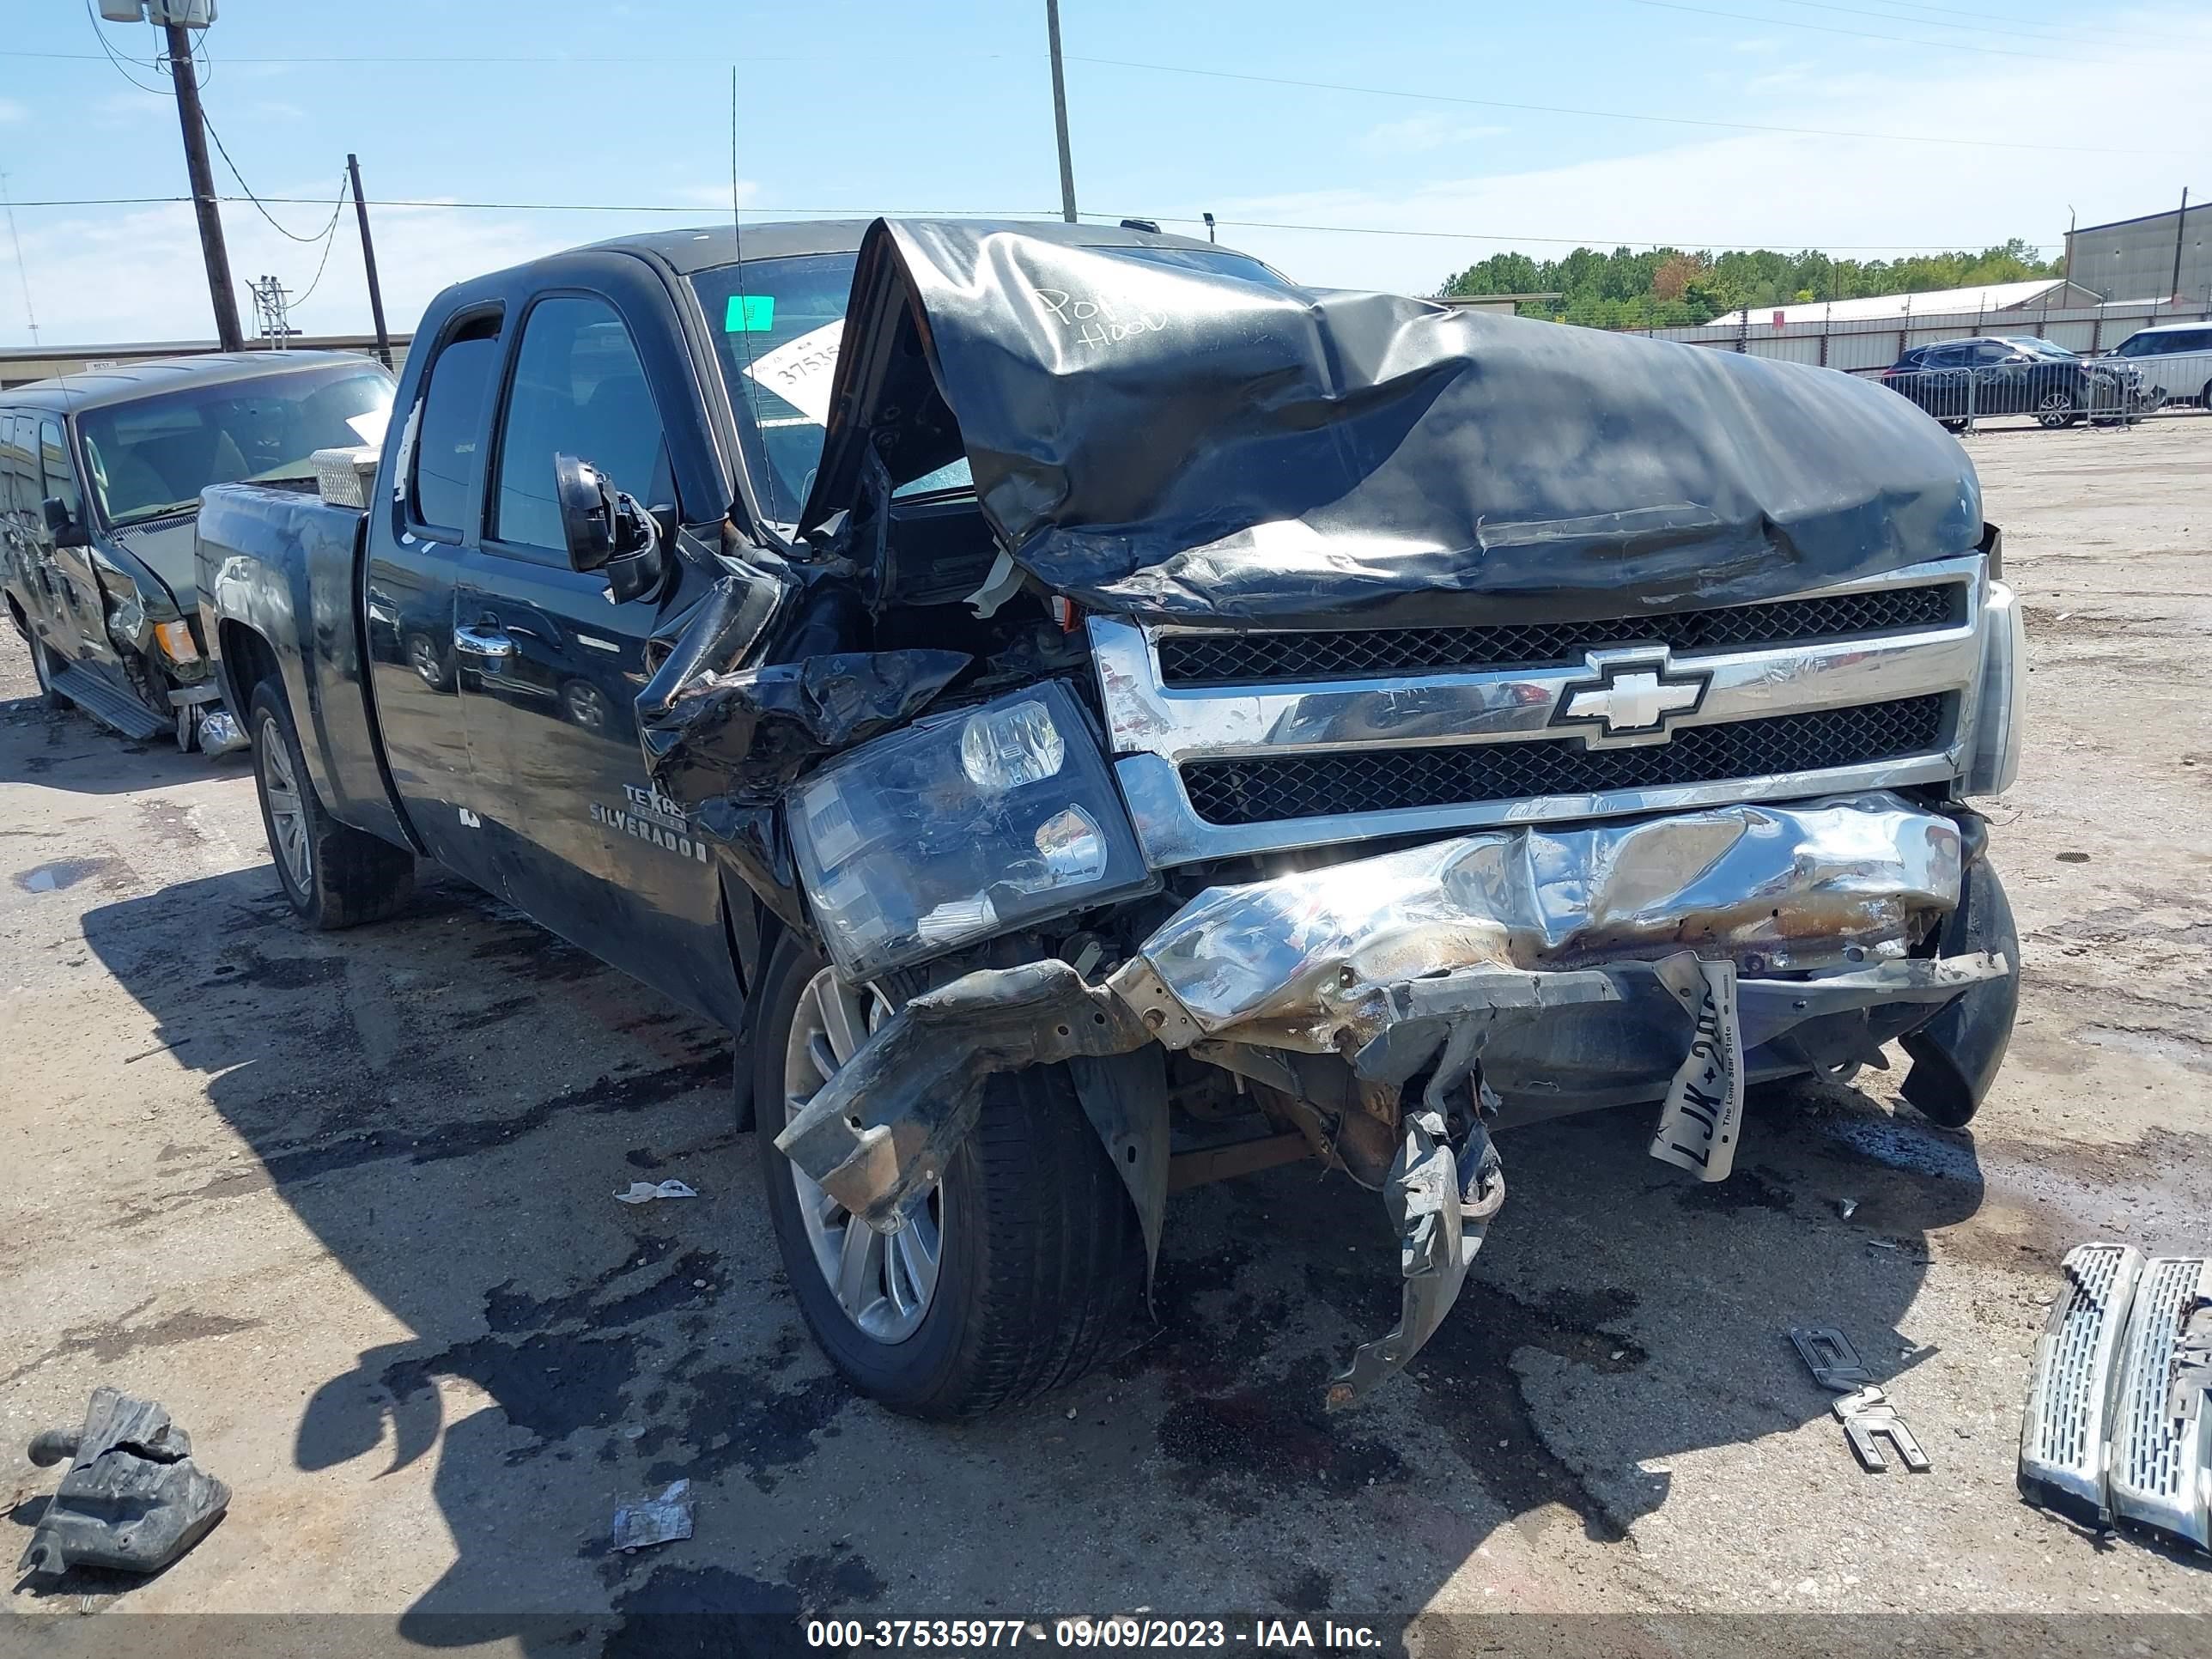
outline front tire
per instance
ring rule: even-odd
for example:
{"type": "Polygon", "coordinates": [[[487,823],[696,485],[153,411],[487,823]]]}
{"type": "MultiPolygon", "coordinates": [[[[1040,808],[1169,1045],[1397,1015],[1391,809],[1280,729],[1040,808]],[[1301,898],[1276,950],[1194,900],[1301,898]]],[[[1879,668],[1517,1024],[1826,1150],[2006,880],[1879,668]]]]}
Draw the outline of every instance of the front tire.
{"type": "Polygon", "coordinates": [[[773,1146],[773,1137],[865,1037],[873,993],[848,991],[810,945],[789,933],[779,940],[763,981],[752,1055],[760,1157],[769,1213],[794,1298],[816,1341],[855,1390],[905,1415],[939,1419],[977,1416],[1075,1380],[1100,1359],[1132,1316],[1142,1281],[1143,1251],[1135,1211],[1078,1103],[1064,1066],[1036,1067],[990,1079],[978,1123],[953,1154],[922,1215],[891,1237],[867,1233],[773,1146]]]}
{"type": "Polygon", "coordinates": [[[27,632],[27,642],[31,657],[40,701],[45,708],[59,710],[74,707],[66,695],[53,688],[52,678],[57,665],[51,650],[34,634],[27,632]]]}
{"type": "Polygon", "coordinates": [[[281,684],[272,678],[254,690],[248,714],[258,800],[280,883],[295,914],[318,930],[336,930],[380,919],[399,910],[414,892],[413,854],[336,820],[324,808],[315,790],[281,684]]]}
{"type": "Polygon", "coordinates": [[[2038,399],[2035,413],[2039,423],[2048,429],[2057,429],[2073,426],[2081,419],[2075,394],[2069,390],[2057,389],[2044,392],[2038,399]]]}

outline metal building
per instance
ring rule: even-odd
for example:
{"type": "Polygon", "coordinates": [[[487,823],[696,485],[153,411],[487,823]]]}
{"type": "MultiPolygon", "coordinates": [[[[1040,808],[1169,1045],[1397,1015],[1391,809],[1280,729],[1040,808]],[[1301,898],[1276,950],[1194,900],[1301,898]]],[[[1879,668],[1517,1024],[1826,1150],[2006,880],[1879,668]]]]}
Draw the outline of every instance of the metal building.
{"type": "Polygon", "coordinates": [[[2124,301],[2172,298],[2201,304],[2212,301],[2212,201],[2074,231],[2069,234],[2066,271],[2072,283],[2095,292],[2102,300],[2124,301]],[[2179,253],[2179,278],[2176,281],[2176,252],[2179,253]]]}

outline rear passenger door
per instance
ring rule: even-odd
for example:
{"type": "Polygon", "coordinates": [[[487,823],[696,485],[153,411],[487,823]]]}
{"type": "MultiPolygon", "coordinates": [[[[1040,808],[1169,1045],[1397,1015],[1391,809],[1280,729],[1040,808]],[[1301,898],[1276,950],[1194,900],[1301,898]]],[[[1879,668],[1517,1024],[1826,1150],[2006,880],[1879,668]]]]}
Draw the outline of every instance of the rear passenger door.
{"type": "Polygon", "coordinates": [[[483,651],[464,669],[461,701],[488,825],[494,814],[507,890],[535,919],[612,963],[707,1012],[714,1003],[702,988],[729,981],[728,949],[720,919],[718,864],[679,806],[652,791],[645,774],[633,704],[646,679],[646,645],[678,579],[674,548],[661,591],[616,605],[603,574],[571,569],[554,490],[554,456],[566,453],[585,459],[670,523],[680,518],[664,409],[685,410],[672,386],[656,386],[637,340],[652,319],[633,317],[606,294],[572,289],[536,295],[523,317],[497,423],[497,447],[483,537],[464,566],[456,626],[483,651]]]}
{"type": "Polygon", "coordinates": [[[364,642],[384,751],[408,819],[434,857],[482,887],[501,891],[499,866],[478,819],[459,694],[459,665],[453,630],[455,590],[463,550],[480,513],[483,464],[489,449],[490,410],[503,342],[503,309],[492,306],[460,313],[441,328],[404,427],[395,500],[372,504],[365,586],[364,642]]]}

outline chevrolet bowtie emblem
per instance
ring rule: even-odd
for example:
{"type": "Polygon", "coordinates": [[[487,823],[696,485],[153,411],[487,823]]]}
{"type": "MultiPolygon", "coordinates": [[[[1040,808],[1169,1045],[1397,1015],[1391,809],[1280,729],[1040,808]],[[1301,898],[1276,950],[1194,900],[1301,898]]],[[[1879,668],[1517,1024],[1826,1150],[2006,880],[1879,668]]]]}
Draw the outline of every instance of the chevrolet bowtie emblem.
{"type": "Polygon", "coordinates": [[[1552,722],[1555,725],[1599,723],[1605,738],[1663,732],[1674,716],[1693,712],[1701,702],[1710,680],[1706,673],[1675,672],[1665,659],[1647,658],[1591,664],[1597,678],[1569,684],[1561,692],[1552,722]]]}

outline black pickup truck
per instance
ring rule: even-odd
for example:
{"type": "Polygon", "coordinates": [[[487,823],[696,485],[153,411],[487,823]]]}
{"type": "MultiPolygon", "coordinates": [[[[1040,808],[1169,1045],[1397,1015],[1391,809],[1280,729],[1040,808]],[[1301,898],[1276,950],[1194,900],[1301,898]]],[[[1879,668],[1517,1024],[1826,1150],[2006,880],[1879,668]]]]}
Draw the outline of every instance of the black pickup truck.
{"type": "Polygon", "coordinates": [[[2021,740],[2021,623],[1965,453],[1902,399],[1826,371],[1365,294],[1304,289],[1249,256],[1138,228],[878,220],[675,232],[579,249],[445,292],[417,331],[382,450],[319,453],[321,489],[213,487],[198,520],[198,596],[225,697],[249,730],[276,869],[302,918],[333,928],[391,914],[428,857],[738,1035],[738,1111],[759,1115],[766,1194],[794,1294],[816,1338],[860,1389],[909,1413],[973,1413],[1074,1376],[1122,1337],[1156,1254],[1170,1191],[1306,1157],[1381,1194],[1403,1242],[1402,1317],[1328,1385],[1344,1405],[1399,1370],[1444,1317],[1505,1189],[1494,1128],[1584,1108],[1652,1103],[1651,1155],[1702,1181],[1726,1178],[1744,1133],[1747,1085],[1850,1074],[1895,1040],[1912,1059],[1905,1098],[1942,1123],[1963,1123],[1991,1085],[2013,1023],[2017,941],[1972,799],[2008,786],[2021,740]]]}

